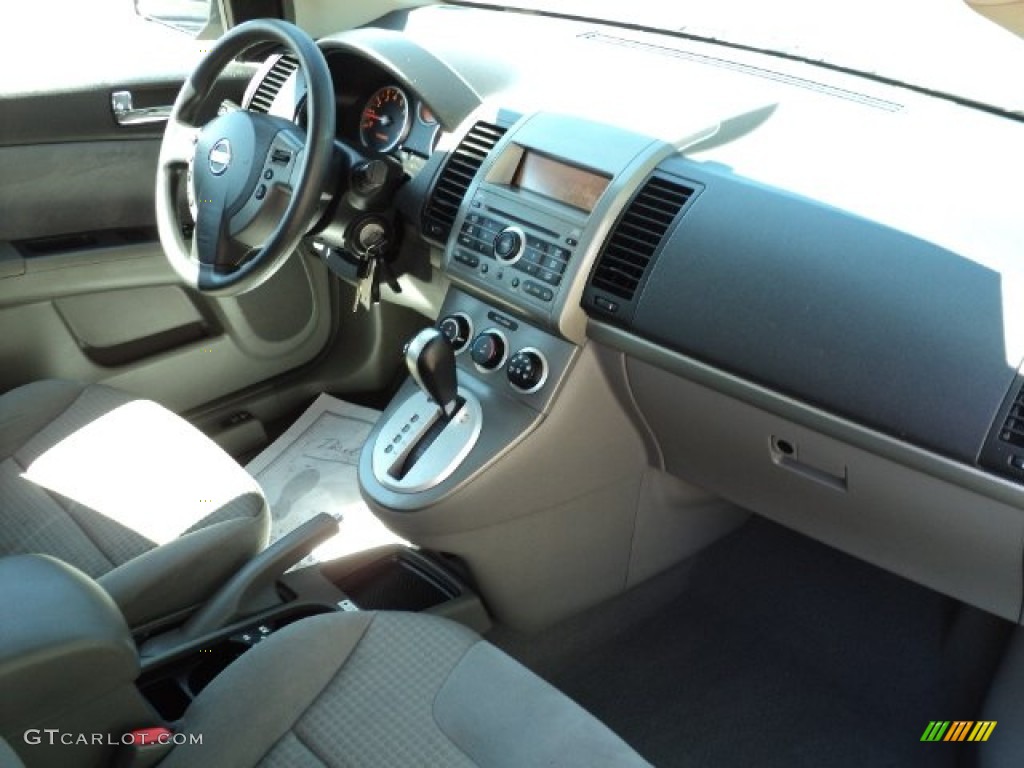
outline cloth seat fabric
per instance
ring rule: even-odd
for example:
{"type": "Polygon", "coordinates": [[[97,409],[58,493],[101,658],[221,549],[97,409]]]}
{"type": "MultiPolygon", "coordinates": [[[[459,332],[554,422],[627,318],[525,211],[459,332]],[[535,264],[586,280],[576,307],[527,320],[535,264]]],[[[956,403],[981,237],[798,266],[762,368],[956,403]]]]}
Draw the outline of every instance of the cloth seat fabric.
{"type": "Polygon", "coordinates": [[[208,766],[277,768],[427,766],[518,768],[545,766],[628,768],[649,765],[629,746],[586,711],[473,632],[446,619],[423,614],[382,612],[378,613],[334,613],[301,620],[270,636],[226,669],[194,700],[178,729],[202,737],[202,743],[177,746],[161,768],[208,766]]]}
{"type": "Polygon", "coordinates": [[[130,626],[136,627],[200,603],[265,545],[269,529],[269,512],[259,486],[232,458],[186,421],[157,404],[102,385],[52,380],[31,383],[0,396],[0,554],[44,553],[62,559],[97,579],[119,604],[130,626]]]}

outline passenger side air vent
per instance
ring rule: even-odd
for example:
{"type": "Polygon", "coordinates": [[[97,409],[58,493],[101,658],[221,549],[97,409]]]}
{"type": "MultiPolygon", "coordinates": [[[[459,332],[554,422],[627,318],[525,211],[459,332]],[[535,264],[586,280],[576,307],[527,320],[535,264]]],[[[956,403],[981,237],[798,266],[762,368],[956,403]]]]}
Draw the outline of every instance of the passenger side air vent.
{"type": "Polygon", "coordinates": [[[1018,374],[994,421],[981,453],[979,463],[992,470],[1020,481],[1024,481],[1024,375],[1018,374]]]}
{"type": "Polygon", "coordinates": [[[253,94],[247,106],[249,110],[266,114],[270,111],[277,95],[287,80],[298,68],[298,61],[292,55],[280,55],[267,72],[253,94]]]}
{"type": "Polygon", "coordinates": [[[697,191],[697,185],[685,185],[659,172],[650,178],[627,206],[612,230],[600,254],[584,295],[584,307],[606,316],[618,319],[631,317],[635,299],[643,282],[649,273],[655,255],[671,225],[697,191]]]}
{"type": "Polygon", "coordinates": [[[423,234],[443,246],[447,240],[463,199],[476,173],[489,153],[506,132],[506,128],[485,122],[477,122],[470,130],[449,157],[438,178],[424,212],[423,234]]]}

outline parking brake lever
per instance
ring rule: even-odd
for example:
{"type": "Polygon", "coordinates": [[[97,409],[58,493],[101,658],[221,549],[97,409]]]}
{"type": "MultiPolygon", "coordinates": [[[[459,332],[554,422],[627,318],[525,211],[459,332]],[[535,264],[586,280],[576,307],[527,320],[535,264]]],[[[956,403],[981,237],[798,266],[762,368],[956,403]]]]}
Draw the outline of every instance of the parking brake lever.
{"type": "Polygon", "coordinates": [[[277,581],[290,567],[304,558],[318,545],[338,532],[339,526],[337,519],[327,513],[320,513],[293,530],[256,555],[247,563],[178,629],[153,637],[141,646],[140,656],[155,656],[214,632],[230,624],[280,604],[281,600],[276,587],[277,581]]]}

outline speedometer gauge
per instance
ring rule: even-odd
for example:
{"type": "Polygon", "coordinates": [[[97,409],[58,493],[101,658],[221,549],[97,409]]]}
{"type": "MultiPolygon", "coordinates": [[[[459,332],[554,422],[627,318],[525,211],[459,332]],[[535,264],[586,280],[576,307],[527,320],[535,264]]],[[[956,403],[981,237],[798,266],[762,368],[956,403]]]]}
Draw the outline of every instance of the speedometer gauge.
{"type": "Polygon", "coordinates": [[[385,86],[374,93],[363,108],[360,119],[360,139],[365,147],[377,152],[389,152],[400,143],[408,131],[410,114],[408,99],[402,90],[394,86],[385,86]]]}

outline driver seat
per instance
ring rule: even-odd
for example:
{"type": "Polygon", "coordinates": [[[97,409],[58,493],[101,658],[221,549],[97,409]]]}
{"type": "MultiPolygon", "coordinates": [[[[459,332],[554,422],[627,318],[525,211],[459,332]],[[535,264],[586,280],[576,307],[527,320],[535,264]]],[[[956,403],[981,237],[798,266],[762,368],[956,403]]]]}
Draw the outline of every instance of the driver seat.
{"type": "Polygon", "coordinates": [[[96,579],[115,600],[133,629],[199,605],[267,543],[270,513],[259,486],[228,454],[184,420],[157,404],[107,386],[48,379],[29,384],[0,395],[0,555],[44,553],[68,562],[96,579]]]}

